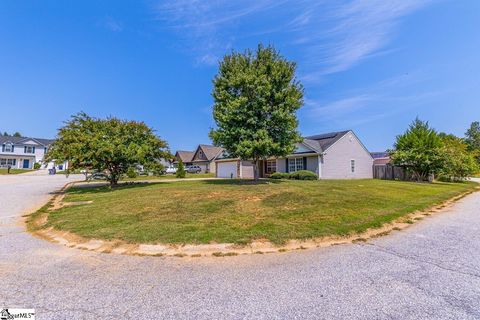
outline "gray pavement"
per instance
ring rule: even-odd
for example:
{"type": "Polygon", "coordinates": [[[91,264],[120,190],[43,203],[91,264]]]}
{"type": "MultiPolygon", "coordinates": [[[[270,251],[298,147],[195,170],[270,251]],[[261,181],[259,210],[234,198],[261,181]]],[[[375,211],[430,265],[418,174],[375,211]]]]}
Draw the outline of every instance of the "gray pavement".
{"type": "Polygon", "coordinates": [[[286,253],[218,258],[172,258],[124,256],[96,253],[63,247],[31,236],[18,221],[24,211],[39,205],[66,182],[65,176],[22,175],[18,176],[0,176],[0,307],[36,308],[37,319],[480,319],[480,193],[468,196],[442,214],[427,218],[408,229],[365,243],[286,253]]]}

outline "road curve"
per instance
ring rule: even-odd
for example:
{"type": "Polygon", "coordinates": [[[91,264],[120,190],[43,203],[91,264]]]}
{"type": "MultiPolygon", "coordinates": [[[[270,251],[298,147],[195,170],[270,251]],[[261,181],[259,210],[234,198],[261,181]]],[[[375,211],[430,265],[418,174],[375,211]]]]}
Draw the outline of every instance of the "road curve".
{"type": "Polygon", "coordinates": [[[252,255],[221,258],[176,258],[123,256],[97,253],[68,248],[36,238],[26,232],[20,221],[21,215],[46,201],[52,193],[74,177],[24,174],[0,177],[0,308],[11,307],[35,308],[37,319],[213,319],[480,319],[480,193],[472,194],[435,217],[429,217],[407,229],[365,243],[278,254],[252,255]]]}

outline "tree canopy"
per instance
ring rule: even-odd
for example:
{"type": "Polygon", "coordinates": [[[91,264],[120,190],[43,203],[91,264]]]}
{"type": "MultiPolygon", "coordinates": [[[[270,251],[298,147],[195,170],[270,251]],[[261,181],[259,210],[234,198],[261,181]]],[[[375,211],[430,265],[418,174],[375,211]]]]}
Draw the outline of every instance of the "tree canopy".
{"type": "Polygon", "coordinates": [[[21,133],[17,131],[12,134],[7,133],[9,132],[4,131],[3,134],[3,136],[11,136],[18,137],[22,137],[22,134],[21,133]]]}
{"type": "Polygon", "coordinates": [[[443,159],[442,166],[439,172],[441,179],[447,181],[461,181],[477,172],[479,168],[473,154],[468,151],[468,146],[463,139],[451,134],[447,134],[441,133],[439,136],[441,137],[443,144],[442,151],[441,149],[443,159]]]}
{"type": "Polygon", "coordinates": [[[250,49],[242,53],[234,52],[224,57],[219,66],[219,70],[213,81],[214,86],[213,93],[214,102],[213,115],[217,128],[211,130],[210,136],[215,144],[224,147],[231,157],[238,157],[244,160],[254,160],[254,177],[258,179],[258,160],[273,157],[285,156],[294,150],[295,143],[301,141],[297,128],[298,124],[296,112],[303,104],[303,87],[295,77],[296,63],[285,60],[273,46],[266,47],[259,45],[254,53],[250,49]]]}
{"type": "Polygon", "coordinates": [[[427,180],[430,174],[438,173],[442,166],[443,160],[441,150],[443,144],[442,140],[434,129],[430,127],[428,123],[416,118],[412,123],[404,134],[397,136],[393,151],[391,155],[394,164],[406,167],[418,181],[427,180]]]}
{"type": "Polygon", "coordinates": [[[112,117],[105,119],[93,118],[84,113],[79,113],[72,116],[58,132],[57,137],[47,152],[46,161],[68,161],[71,169],[77,169],[88,168],[107,173],[108,179],[111,185],[116,185],[120,177],[130,167],[138,165],[148,165],[157,161],[161,158],[166,158],[170,157],[167,143],[155,135],[153,130],[142,122],[122,120],[112,117]]]}
{"type": "Polygon", "coordinates": [[[465,134],[465,142],[468,146],[468,150],[473,153],[476,158],[478,163],[480,164],[480,122],[476,121],[472,122],[470,127],[465,134]]]}

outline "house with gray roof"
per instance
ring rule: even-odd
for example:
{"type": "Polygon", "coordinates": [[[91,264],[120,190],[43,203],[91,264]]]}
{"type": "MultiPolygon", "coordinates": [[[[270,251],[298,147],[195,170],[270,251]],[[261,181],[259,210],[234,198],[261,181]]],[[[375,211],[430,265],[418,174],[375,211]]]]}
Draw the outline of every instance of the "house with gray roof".
{"type": "MultiPolygon", "coordinates": [[[[260,161],[260,177],[267,177],[276,172],[283,172],[287,173],[302,170],[308,170],[313,172],[317,175],[319,179],[350,179],[373,178],[373,159],[370,153],[351,129],[346,131],[334,132],[304,137],[303,141],[297,144],[294,152],[286,157],[280,158],[271,158],[260,161]]],[[[253,178],[253,162],[228,157],[228,155],[222,155],[215,161],[216,165],[216,176],[223,178],[253,178]]]]}
{"type": "Polygon", "coordinates": [[[10,167],[16,169],[33,169],[35,163],[39,163],[43,169],[50,169],[54,167],[58,170],[63,170],[67,169],[68,163],[53,163],[55,162],[48,163],[44,162],[44,157],[49,147],[53,142],[55,140],[47,139],[23,137],[9,136],[0,136],[0,167],[3,168],[10,167]]]}
{"type": "Polygon", "coordinates": [[[178,164],[180,158],[186,166],[195,165],[199,166],[201,168],[201,172],[206,173],[215,173],[216,166],[215,165],[215,160],[220,156],[221,156],[224,150],[223,148],[204,144],[200,144],[195,151],[177,151],[175,155],[175,159],[174,164],[178,164]]]}

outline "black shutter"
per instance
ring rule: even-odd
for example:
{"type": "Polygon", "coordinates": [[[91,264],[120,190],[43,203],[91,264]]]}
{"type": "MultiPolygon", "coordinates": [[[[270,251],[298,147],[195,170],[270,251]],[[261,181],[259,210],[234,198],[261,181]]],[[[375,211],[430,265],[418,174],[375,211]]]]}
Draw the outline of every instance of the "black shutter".
{"type": "Polygon", "coordinates": [[[27,147],[25,145],[24,147],[24,153],[26,153],[26,151],[27,147]]]}
{"type": "Polygon", "coordinates": [[[33,148],[33,153],[35,153],[35,145],[33,148]]]}
{"type": "Polygon", "coordinates": [[[12,152],[14,152],[14,150],[15,146],[12,144],[12,152]]]}
{"type": "Polygon", "coordinates": [[[5,144],[3,144],[2,147],[2,152],[5,152],[5,144]]]}
{"type": "Polygon", "coordinates": [[[307,158],[305,157],[303,157],[303,170],[307,170],[307,158]]]}
{"type": "Polygon", "coordinates": [[[289,173],[289,162],[288,158],[285,159],[286,163],[286,173],[289,173]]]}

